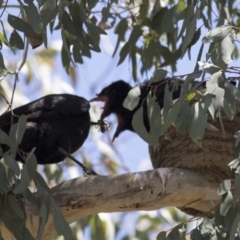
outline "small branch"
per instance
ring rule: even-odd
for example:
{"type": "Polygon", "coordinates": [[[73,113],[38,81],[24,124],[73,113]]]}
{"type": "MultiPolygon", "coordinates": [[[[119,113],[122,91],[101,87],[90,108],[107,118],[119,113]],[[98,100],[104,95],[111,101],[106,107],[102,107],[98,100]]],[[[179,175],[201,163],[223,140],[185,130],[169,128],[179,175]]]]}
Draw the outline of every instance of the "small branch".
{"type": "Polygon", "coordinates": [[[60,148],[58,148],[59,152],[72,160],[83,169],[84,172],[88,175],[98,175],[95,171],[89,168],[88,168],[80,162],[70,154],[65,151],[64,149],[60,148]]]}

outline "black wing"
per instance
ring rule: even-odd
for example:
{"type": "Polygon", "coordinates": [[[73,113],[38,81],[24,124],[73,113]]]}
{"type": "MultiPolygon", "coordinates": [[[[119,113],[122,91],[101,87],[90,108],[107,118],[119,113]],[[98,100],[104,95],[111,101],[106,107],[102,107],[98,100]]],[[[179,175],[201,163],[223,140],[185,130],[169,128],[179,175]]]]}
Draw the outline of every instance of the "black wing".
{"type": "MultiPolygon", "coordinates": [[[[51,94],[53,95],[48,95],[39,99],[17,108],[13,110],[13,123],[16,123],[18,121],[18,117],[24,114],[27,116],[27,121],[36,122],[43,120],[53,120],[60,119],[67,116],[72,115],[78,115],[84,113],[88,111],[90,107],[89,102],[85,99],[81,97],[73,95],[67,94],[51,94]]],[[[8,127],[11,123],[11,119],[12,113],[8,112],[0,116],[0,128],[8,127]]]]}

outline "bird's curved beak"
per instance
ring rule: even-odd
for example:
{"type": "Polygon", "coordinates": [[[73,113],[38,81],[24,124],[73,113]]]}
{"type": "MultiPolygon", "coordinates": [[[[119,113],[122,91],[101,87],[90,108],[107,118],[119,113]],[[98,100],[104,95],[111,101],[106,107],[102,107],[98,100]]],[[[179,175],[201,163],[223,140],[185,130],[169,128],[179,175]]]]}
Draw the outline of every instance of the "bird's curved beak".
{"type": "Polygon", "coordinates": [[[104,96],[98,96],[96,97],[91,99],[89,102],[93,102],[98,101],[105,102],[105,104],[108,100],[108,97],[104,96]]]}

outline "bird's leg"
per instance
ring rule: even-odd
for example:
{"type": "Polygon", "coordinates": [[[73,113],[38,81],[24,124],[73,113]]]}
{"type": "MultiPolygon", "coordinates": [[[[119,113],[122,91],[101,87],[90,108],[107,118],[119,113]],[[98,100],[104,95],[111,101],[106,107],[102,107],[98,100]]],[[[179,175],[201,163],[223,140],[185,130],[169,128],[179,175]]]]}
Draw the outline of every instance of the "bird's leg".
{"type": "Polygon", "coordinates": [[[64,149],[60,148],[58,148],[59,152],[72,160],[82,168],[84,172],[88,175],[98,175],[95,171],[89,168],[88,168],[85,166],[70,154],[65,151],[64,149]]]}

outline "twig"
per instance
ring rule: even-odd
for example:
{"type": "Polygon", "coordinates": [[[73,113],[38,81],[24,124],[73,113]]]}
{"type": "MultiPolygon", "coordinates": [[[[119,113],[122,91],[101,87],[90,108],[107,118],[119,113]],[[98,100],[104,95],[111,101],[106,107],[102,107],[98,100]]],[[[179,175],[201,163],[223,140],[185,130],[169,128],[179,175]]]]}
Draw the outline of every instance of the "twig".
{"type": "Polygon", "coordinates": [[[80,162],[75,158],[64,150],[65,149],[59,148],[58,147],[59,152],[72,160],[82,168],[84,172],[88,175],[98,175],[95,171],[91,169],[86,167],[80,162]]]}

